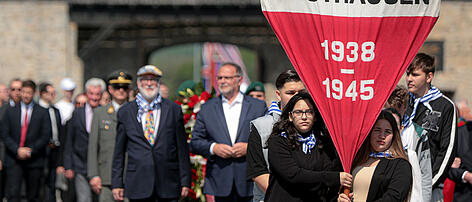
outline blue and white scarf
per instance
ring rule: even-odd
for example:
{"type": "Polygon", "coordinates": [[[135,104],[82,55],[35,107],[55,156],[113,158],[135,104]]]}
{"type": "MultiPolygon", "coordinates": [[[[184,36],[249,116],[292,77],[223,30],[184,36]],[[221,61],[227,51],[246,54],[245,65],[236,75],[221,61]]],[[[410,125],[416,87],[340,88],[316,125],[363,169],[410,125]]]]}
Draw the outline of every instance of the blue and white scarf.
{"type": "Polygon", "coordinates": [[[387,150],[383,152],[371,152],[369,156],[371,157],[378,158],[392,157],[392,153],[388,150],[387,150]]]}
{"type": "Polygon", "coordinates": [[[136,101],[138,108],[137,119],[140,124],[141,122],[141,118],[144,113],[149,111],[152,110],[156,110],[160,108],[160,104],[162,101],[160,94],[150,103],[146,102],[148,101],[142,97],[141,93],[138,93],[136,97],[136,101]]]}
{"type": "Polygon", "coordinates": [[[279,103],[278,101],[272,101],[272,102],[268,110],[267,114],[272,114],[274,113],[280,115],[282,114],[282,111],[280,110],[279,103]]]}
{"type": "Polygon", "coordinates": [[[427,94],[420,98],[416,98],[411,92],[410,94],[410,98],[413,99],[414,99],[414,107],[412,112],[410,116],[409,116],[405,114],[404,116],[404,120],[402,124],[405,127],[407,127],[411,125],[416,114],[417,108],[419,104],[419,103],[423,103],[430,111],[432,111],[432,107],[429,104],[429,102],[435,100],[439,98],[443,95],[436,87],[432,86],[431,85],[431,89],[427,92],[427,94]]]}
{"type": "MultiPolygon", "coordinates": [[[[313,132],[307,137],[305,137],[305,138],[298,134],[297,137],[297,141],[301,143],[302,143],[302,150],[304,153],[305,154],[311,153],[311,151],[316,145],[316,139],[313,133],[313,132]]],[[[283,132],[280,134],[284,137],[287,137],[285,132],[283,132]]]]}

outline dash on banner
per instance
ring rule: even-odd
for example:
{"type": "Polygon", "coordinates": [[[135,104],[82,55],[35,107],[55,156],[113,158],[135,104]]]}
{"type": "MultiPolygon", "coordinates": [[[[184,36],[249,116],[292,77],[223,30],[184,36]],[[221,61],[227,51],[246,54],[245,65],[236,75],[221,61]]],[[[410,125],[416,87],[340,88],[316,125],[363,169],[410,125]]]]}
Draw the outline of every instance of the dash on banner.
{"type": "Polygon", "coordinates": [[[354,69],[341,69],[341,73],[344,74],[354,74],[354,69]]]}

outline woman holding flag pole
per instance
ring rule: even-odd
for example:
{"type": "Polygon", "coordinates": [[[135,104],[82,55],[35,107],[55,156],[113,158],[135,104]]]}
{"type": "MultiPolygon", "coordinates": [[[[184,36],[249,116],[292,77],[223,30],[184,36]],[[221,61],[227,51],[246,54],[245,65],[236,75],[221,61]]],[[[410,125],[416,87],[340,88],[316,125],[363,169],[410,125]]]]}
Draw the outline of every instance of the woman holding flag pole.
{"type": "Polygon", "coordinates": [[[334,146],[328,133],[323,120],[312,99],[309,94],[304,91],[293,96],[283,110],[280,121],[275,124],[272,133],[268,140],[268,156],[271,173],[269,179],[269,184],[264,201],[332,201],[336,199],[337,193],[341,185],[351,187],[352,179],[351,175],[342,171],[342,166],[334,146]]]}
{"type": "Polygon", "coordinates": [[[412,170],[406,154],[403,149],[401,139],[395,118],[389,111],[382,110],[370,133],[359,150],[354,160],[352,173],[354,177],[353,180],[352,192],[349,196],[343,193],[339,195],[338,202],[363,201],[405,201],[408,197],[412,183],[412,170]]]}

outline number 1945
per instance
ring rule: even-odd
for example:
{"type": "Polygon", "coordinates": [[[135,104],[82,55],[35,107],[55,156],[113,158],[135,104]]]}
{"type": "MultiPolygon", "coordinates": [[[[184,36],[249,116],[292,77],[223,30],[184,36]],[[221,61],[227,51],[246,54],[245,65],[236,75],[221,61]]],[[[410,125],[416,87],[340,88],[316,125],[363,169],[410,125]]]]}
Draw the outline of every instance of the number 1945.
{"type": "MultiPolygon", "coordinates": [[[[358,97],[356,81],[352,81],[345,91],[344,93],[343,81],[336,79],[331,80],[328,78],[321,83],[326,87],[326,94],[327,98],[331,98],[332,97],[335,99],[339,100],[343,99],[343,97],[351,98],[353,100],[351,101],[356,101],[357,97],[358,97]]],[[[361,80],[360,83],[360,99],[363,100],[368,100],[372,99],[374,94],[374,90],[372,86],[370,86],[370,85],[374,84],[374,80],[361,80]]]]}

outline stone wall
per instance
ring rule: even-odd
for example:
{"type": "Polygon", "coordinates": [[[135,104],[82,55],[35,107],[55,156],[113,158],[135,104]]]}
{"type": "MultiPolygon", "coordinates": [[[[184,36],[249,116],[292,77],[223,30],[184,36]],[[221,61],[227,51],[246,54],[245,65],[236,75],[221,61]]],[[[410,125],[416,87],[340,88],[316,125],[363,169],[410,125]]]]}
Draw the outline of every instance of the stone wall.
{"type": "Polygon", "coordinates": [[[83,75],[83,68],[79,58],[77,56],[77,26],[69,21],[69,10],[67,2],[55,1],[50,2],[40,1],[0,1],[0,82],[4,83],[8,83],[10,79],[18,77],[22,79],[31,79],[38,83],[42,81],[49,81],[55,86],[58,94],[57,98],[61,98],[61,92],[59,86],[61,79],[65,77],[72,77],[79,87],[76,92],[82,91],[83,75]]]}

